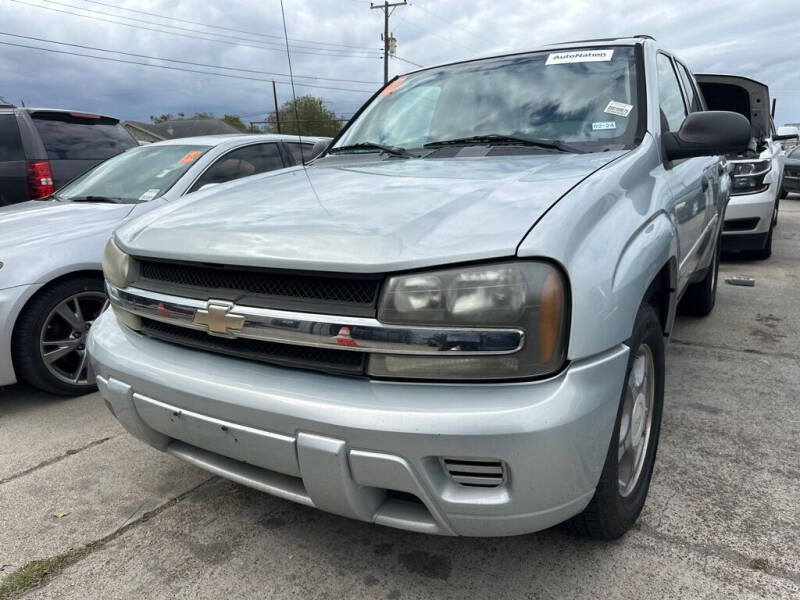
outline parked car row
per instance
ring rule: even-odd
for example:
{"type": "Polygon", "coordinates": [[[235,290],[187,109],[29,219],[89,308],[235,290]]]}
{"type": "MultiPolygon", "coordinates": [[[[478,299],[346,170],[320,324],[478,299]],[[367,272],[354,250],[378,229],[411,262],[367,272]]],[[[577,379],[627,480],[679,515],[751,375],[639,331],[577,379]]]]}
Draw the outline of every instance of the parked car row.
{"type": "Polygon", "coordinates": [[[0,209],[0,387],[22,379],[50,393],[81,394],[94,388],[85,347],[88,329],[106,304],[101,268],[103,247],[114,229],[124,222],[164,206],[173,206],[187,194],[235,180],[299,164],[318,138],[270,135],[228,135],[177,139],[134,147],[104,162],[43,198],[0,209]]]}
{"type": "Polygon", "coordinates": [[[19,108],[11,106],[0,106],[0,206],[49,196],[52,192],[99,163],[137,145],[136,141],[119,123],[118,119],[102,115],[47,108],[19,108]]]}
{"type": "Polygon", "coordinates": [[[374,95],[333,140],[316,140],[308,165],[299,165],[296,138],[271,139],[277,158],[273,162],[248,146],[219,150],[206,138],[151,144],[115,157],[43,201],[0,215],[0,228],[21,232],[0,250],[0,278],[12,284],[0,292],[0,351],[12,358],[0,384],[20,376],[56,393],[84,392],[95,381],[114,415],[131,434],[152,446],[206,470],[281,497],[352,518],[424,533],[483,536],[524,534],[565,521],[581,535],[614,540],[630,529],[645,504],[656,455],[664,396],[666,347],[677,312],[706,316],[715,306],[720,252],[740,234],[760,237],[740,247],[766,252],[784,168],[770,118],[767,86],[743,78],[693,75],[684,63],[649,36],[586,41],[420,69],[395,78],[374,95]],[[104,243],[102,267],[111,310],[105,310],[97,263],[104,243]],[[269,173],[207,188],[261,170],[269,173]],[[737,229],[742,220],[756,218],[752,227],[737,229]]]}

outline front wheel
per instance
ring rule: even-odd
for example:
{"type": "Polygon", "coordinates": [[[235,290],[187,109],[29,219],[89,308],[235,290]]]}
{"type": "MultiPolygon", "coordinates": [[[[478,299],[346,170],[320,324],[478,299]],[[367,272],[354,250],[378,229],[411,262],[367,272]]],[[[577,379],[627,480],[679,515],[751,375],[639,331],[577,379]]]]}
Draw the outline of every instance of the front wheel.
{"type": "Polygon", "coordinates": [[[46,392],[62,395],[81,395],[95,390],[95,383],[91,378],[86,347],[86,340],[92,323],[105,307],[107,302],[102,280],[82,277],[59,282],[47,288],[34,298],[21,315],[16,325],[12,345],[15,368],[21,379],[46,392]]]}
{"type": "Polygon", "coordinates": [[[660,322],[654,308],[645,302],[639,309],[631,338],[626,343],[631,348],[618,414],[601,476],[592,499],[583,512],[567,522],[567,526],[576,534],[603,540],[614,540],[624,535],[637,519],[645,503],[654,466],[659,437],[664,391],[664,340],[660,322]]]}

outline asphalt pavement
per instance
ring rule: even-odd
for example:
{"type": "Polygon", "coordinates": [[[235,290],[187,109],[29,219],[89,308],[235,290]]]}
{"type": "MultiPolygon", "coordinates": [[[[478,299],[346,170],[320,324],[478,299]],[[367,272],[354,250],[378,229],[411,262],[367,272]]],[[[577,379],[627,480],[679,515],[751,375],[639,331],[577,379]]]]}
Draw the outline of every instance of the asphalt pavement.
{"type": "Polygon", "coordinates": [[[206,474],[133,439],[116,423],[98,394],[71,399],[54,398],[21,385],[0,389],[0,600],[17,597],[70,599],[157,598],[454,598],[799,598],[800,590],[800,196],[782,201],[772,258],[764,262],[728,258],[722,263],[716,310],[707,319],[679,318],[668,351],[666,396],[658,459],[647,504],[636,526],[620,542],[602,543],[575,538],[560,528],[513,538],[472,539],[426,536],[353,521],[281,500],[206,474]],[[733,287],[723,281],[734,274],[755,276],[755,287],[733,287]]]}

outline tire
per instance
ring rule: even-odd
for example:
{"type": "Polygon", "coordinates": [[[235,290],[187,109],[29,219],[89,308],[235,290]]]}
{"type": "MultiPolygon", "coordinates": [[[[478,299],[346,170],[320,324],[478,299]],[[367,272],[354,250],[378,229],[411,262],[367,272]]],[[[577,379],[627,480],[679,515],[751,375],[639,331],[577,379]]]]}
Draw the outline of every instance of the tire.
{"type": "MultiPolygon", "coordinates": [[[[643,508],[648,492],[656,456],[661,422],[664,388],[664,341],[662,328],[654,307],[645,303],[639,309],[631,338],[626,343],[631,349],[619,409],[604,466],[593,497],[584,511],[567,522],[567,528],[577,535],[608,541],[620,538],[631,528],[643,508]],[[640,419],[633,419],[634,411],[627,412],[626,405],[636,406],[640,401],[632,402],[629,383],[635,382],[634,363],[638,371],[640,356],[647,362],[647,355],[643,348],[649,350],[651,361],[644,371],[652,374],[651,378],[643,377],[642,386],[652,391],[650,409],[640,419]],[[640,438],[644,454],[637,469],[628,469],[626,460],[620,460],[620,431],[624,427],[627,432],[646,431],[649,416],[649,434],[640,438]],[[630,488],[624,489],[620,479],[624,479],[630,488]],[[625,476],[635,471],[633,480],[625,476]],[[651,381],[651,386],[644,386],[645,379],[651,381]],[[623,425],[623,413],[627,417],[623,425]]],[[[644,392],[636,398],[646,397],[644,392]]],[[[627,459],[628,454],[624,454],[621,459],[627,459]]]]}
{"type": "Polygon", "coordinates": [[[713,252],[712,262],[705,276],[702,280],[689,285],[678,307],[681,314],[703,317],[708,315],[712,312],[715,305],[722,242],[718,236],[713,252]]]}
{"type": "Polygon", "coordinates": [[[16,324],[12,341],[12,355],[15,369],[19,378],[29,384],[49,393],[67,396],[81,395],[97,390],[89,368],[85,346],[85,339],[92,322],[102,311],[106,303],[102,280],[89,277],[80,277],[60,281],[40,291],[25,308],[16,324]]]}

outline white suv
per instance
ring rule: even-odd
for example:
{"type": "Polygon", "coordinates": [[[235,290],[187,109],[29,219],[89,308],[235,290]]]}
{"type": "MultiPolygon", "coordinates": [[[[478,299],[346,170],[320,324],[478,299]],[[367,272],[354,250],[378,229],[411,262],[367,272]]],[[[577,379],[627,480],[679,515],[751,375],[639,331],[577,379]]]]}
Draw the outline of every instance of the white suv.
{"type": "Polygon", "coordinates": [[[696,77],[709,109],[739,112],[750,120],[752,132],[751,143],[745,152],[728,156],[732,180],[731,197],[725,215],[723,238],[723,251],[747,251],[755,258],[766,259],[771,256],[772,233],[778,217],[779,200],[782,196],[783,172],[785,156],[780,142],[795,136],[777,134],[769,111],[769,86],[748,78],[728,75],[713,75],[703,74],[696,77]]]}

